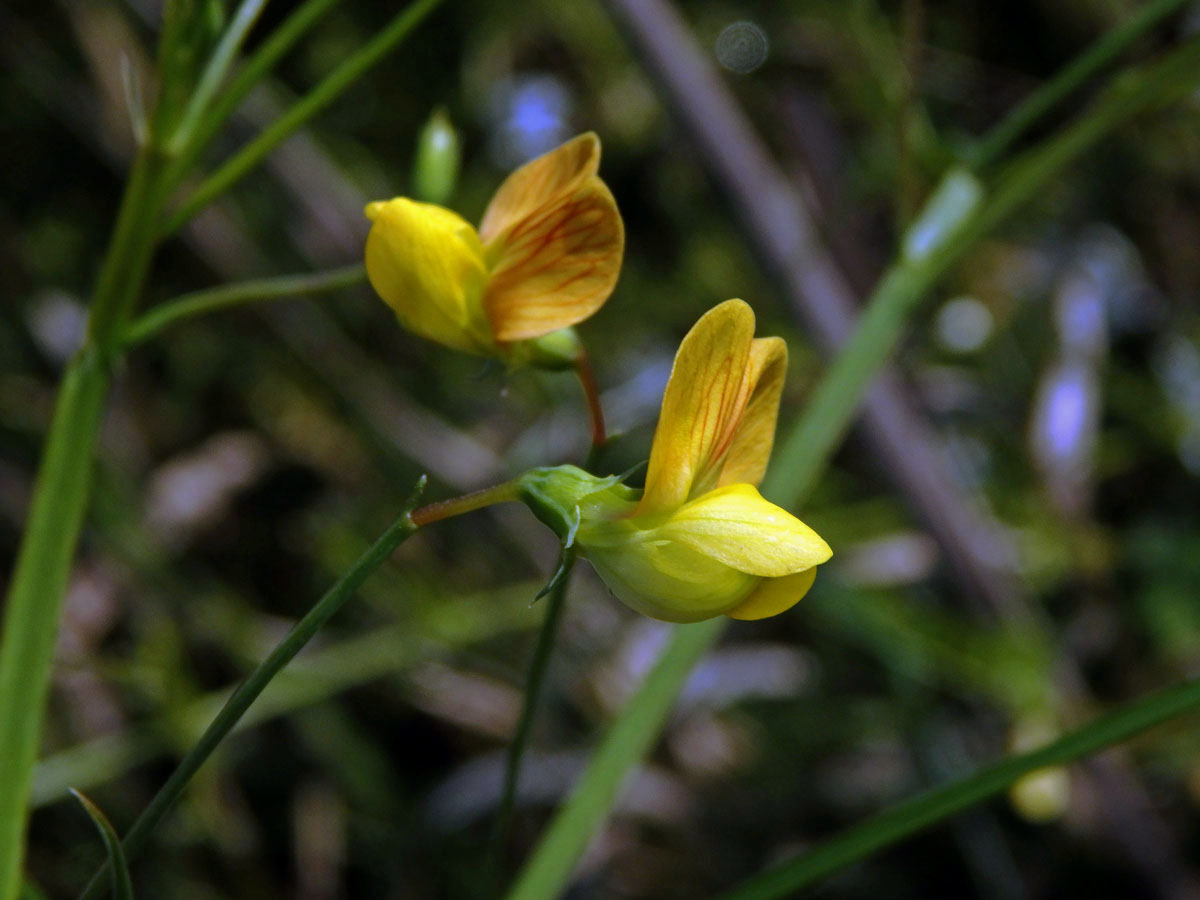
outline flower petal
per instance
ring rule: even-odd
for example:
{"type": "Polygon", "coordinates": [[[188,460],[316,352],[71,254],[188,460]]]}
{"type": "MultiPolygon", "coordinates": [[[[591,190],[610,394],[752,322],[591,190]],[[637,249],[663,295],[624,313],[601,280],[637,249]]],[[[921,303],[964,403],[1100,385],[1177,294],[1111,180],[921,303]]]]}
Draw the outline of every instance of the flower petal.
{"type": "Polygon", "coordinates": [[[716,560],[680,543],[645,540],[646,534],[634,531],[622,542],[579,540],[582,552],[615,596],[636,611],[660,620],[675,622],[694,622],[720,615],[740,604],[757,586],[759,579],[722,564],[716,560]]]}
{"type": "Polygon", "coordinates": [[[750,396],[721,470],[718,485],[745,483],[758,485],[764,476],[773,445],[780,398],[787,368],[787,346],[780,337],[758,338],[752,342],[747,379],[750,385],[750,396]]]}
{"type": "Polygon", "coordinates": [[[832,553],[826,542],[810,528],[790,513],[762,498],[754,485],[736,484],[716,489],[684,505],[652,531],[654,539],[682,544],[741,572],[771,578],[795,574],[827,561],[832,553]]]}
{"type": "Polygon", "coordinates": [[[508,176],[497,191],[484,214],[479,231],[483,243],[491,243],[539,207],[553,203],[559,196],[573,192],[576,187],[597,174],[600,160],[600,141],[594,133],[589,132],[571,139],[557,148],[523,165],[508,176]]]}
{"type": "Polygon", "coordinates": [[[495,339],[507,342],[536,338],[577,323],[591,316],[610,297],[619,275],[624,247],[624,226],[611,192],[597,176],[591,176],[562,191],[542,206],[536,207],[485,248],[492,266],[484,303],[495,339]]]}
{"type": "Polygon", "coordinates": [[[816,575],[816,566],[803,572],[780,578],[763,579],[755,590],[739,605],[725,614],[732,618],[742,620],[756,620],[776,615],[790,608],[806,595],[814,582],[816,575]]]}
{"type": "Polygon", "coordinates": [[[394,310],[404,327],[422,336],[452,348],[479,353],[494,353],[495,345],[484,313],[482,299],[486,274],[482,247],[472,225],[448,209],[403,198],[369,204],[365,213],[374,221],[366,242],[365,259],[369,281],[383,300],[394,310]]]}
{"type": "Polygon", "coordinates": [[[651,451],[644,492],[637,514],[646,515],[669,511],[685,503],[690,496],[716,483],[719,461],[731,443],[750,391],[745,376],[753,338],[754,316],[749,306],[741,300],[728,300],[703,315],[681,342],[667,385],[651,451]]]}

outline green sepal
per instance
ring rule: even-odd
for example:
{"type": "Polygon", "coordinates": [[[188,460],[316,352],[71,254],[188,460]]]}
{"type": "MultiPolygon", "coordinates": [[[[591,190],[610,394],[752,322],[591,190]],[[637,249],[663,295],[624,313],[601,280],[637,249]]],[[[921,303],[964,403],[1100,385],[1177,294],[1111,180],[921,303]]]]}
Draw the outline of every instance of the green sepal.
{"type": "Polygon", "coordinates": [[[531,602],[531,606],[543,597],[560,587],[562,583],[569,575],[574,565],[576,553],[572,546],[564,545],[560,554],[558,567],[547,583],[540,589],[531,602]]]}
{"type": "Polygon", "coordinates": [[[623,476],[613,475],[602,477],[595,476],[574,465],[532,469],[517,479],[518,498],[528,506],[535,516],[554,532],[567,550],[573,546],[576,531],[584,517],[616,518],[631,513],[640,492],[622,485],[623,476]]]}
{"type": "Polygon", "coordinates": [[[71,788],[71,793],[80,803],[99,831],[107,853],[111,884],[111,893],[114,900],[133,900],[132,884],[127,862],[119,836],[111,823],[100,809],[94,803],[78,790],[71,788]]]}
{"type": "Polygon", "coordinates": [[[506,360],[511,368],[530,366],[550,371],[561,371],[575,369],[584,347],[574,328],[565,327],[540,337],[507,345],[506,360]]]}

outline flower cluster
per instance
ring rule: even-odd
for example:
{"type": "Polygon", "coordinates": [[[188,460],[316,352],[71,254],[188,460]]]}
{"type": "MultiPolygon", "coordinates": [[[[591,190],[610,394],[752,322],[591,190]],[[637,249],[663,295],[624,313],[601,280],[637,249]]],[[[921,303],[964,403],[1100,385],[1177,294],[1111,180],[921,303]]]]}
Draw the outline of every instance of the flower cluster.
{"type": "MultiPolygon", "coordinates": [[[[615,476],[599,477],[572,465],[534,469],[486,499],[519,499],[591,564],[616,596],[635,610],[666,621],[692,622],[720,615],[753,620],[781,613],[802,598],[814,582],[816,567],[831,558],[831,549],[810,527],[757,492],[770,456],[787,362],[786,344],[778,337],[754,338],[754,312],[742,300],[728,300],[703,315],[680,344],[663,400],[643,490],[631,489],[615,476]]],[[[575,363],[583,353],[571,327],[599,309],[615,287],[623,250],[623,226],[613,197],[598,175],[600,148],[595,134],[584,134],[519,169],[505,180],[486,211],[478,231],[451,210],[403,198],[371,204],[366,211],[373,222],[366,248],[367,271],[375,289],[408,329],[455,349],[499,357],[511,363],[558,367],[575,363]]]]}
{"type": "Polygon", "coordinates": [[[559,346],[574,347],[574,339],[538,344],[538,340],[570,327],[594,314],[612,294],[621,267],[624,245],[624,227],[612,194],[598,175],[601,148],[597,136],[588,132],[514,171],[502,184],[485,211],[478,231],[452,210],[402,197],[368,204],[366,214],[373,222],[366,244],[366,268],[373,287],[408,330],[454,349],[506,359],[514,364],[562,361],[559,346]]]}

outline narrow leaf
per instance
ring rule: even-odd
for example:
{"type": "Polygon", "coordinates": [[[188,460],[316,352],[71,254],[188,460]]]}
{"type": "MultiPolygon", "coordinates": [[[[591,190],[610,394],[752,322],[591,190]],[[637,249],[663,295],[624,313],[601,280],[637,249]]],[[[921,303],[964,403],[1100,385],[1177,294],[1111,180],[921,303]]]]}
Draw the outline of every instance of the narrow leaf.
{"type": "Polygon", "coordinates": [[[102,811],[89,799],[79,791],[72,788],[71,792],[80,803],[99,831],[107,852],[113,900],[133,900],[132,885],[127,863],[119,835],[102,811]]]}

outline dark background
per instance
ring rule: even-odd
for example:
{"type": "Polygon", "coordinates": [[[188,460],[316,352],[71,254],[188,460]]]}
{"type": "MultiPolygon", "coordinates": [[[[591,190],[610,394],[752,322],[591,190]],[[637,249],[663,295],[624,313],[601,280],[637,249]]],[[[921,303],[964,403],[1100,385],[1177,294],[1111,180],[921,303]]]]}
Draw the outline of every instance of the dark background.
{"type": "MultiPolygon", "coordinates": [[[[735,626],[695,673],[662,740],[577,872],[573,898],[694,898],[718,892],[904,797],[1082,723],[1100,710],[1196,671],[1200,658],[1200,321],[1200,105],[1194,100],[1123,126],[966,257],[925,304],[896,360],[932,442],[911,450],[970,507],[999,605],[987,603],[872,444],[852,438],[800,513],[836,550],[808,600],[777,619],[735,626]]],[[[433,500],[497,482],[530,466],[582,459],[588,434],[576,384],[566,375],[507,371],[406,335],[366,287],[185,322],[131,355],[119,375],[104,428],[95,495],[66,608],[31,837],[30,870],[52,898],[74,896],[104,854],[90,823],[64,789],[78,785],[125,829],[211,714],[213,698],[249,669],[387,523],[423,471],[433,500]]],[[[361,258],[365,201],[407,192],[417,129],[441,105],[461,131],[465,164],[452,206],[474,221],[511,167],[585,129],[601,135],[603,171],[627,223],[627,260],[615,295],[582,329],[618,439],[608,461],[617,472],[645,457],[671,357],[682,333],[711,305],[737,295],[754,305],[761,334],[784,335],[792,355],[780,425],[795,421],[824,364],[697,151],[600,3],[448,1],[412,38],[159,254],[145,302],[237,279],[335,267],[361,258]]],[[[541,611],[528,603],[554,567],[556,544],[523,508],[511,505],[429,527],[404,545],[203,772],[134,870],[139,897],[476,897],[500,773],[541,611]]],[[[754,72],[721,74],[810,208],[853,287],[864,296],[893,253],[900,231],[956,152],[1136,5],[1125,2],[814,2],[686,2],[680,11],[713,64],[723,28],[750,21],[769,37],[769,51],[754,72]]],[[[60,369],[76,344],[132,148],[118,60],[144,73],[158,15],[154,3],[18,3],[0,10],[0,451],[0,571],[10,570],[60,369]]],[[[943,824],[827,882],[821,897],[1196,897],[1200,782],[1194,721],[1183,720],[943,824]]],[[[668,632],[616,603],[584,564],[576,572],[516,818],[511,863],[526,852],[668,632]]],[[[387,22],[391,5],[342,3],[248,103],[207,163],[224,158],[387,22]]],[[[1125,59],[1148,59],[1197,26],[1198,8],[1136,43],[1125,59]]],[[[1032,143],[1087,106],[1085,89],[1027,139],[1032,143]]],[[[251,44],[293,6],[271,4],[251,44]]]]}

